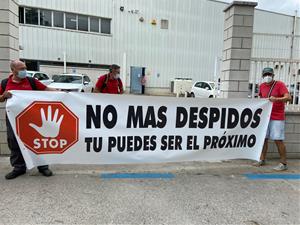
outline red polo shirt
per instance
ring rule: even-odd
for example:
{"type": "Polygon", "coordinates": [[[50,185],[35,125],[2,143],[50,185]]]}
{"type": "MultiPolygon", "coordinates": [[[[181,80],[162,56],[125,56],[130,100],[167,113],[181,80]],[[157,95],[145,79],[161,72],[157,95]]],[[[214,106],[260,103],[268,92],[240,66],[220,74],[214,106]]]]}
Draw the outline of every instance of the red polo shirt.
{"type": "MultiPolygon", "coordinates": [[[[19,83],[13,81],[12,79],[12,75],[11,73],[8,79],[7,85],[5,90],[2,90],[1,84],[0,87],[0,93],[1,95],[5,92],[3,91],[16,90],[32,90],[32,88],[28,79],[26,78],[22,79],[19,83]]],[[[47,87],[39,81],[36,79],[35,78],[35,82],[37,90],[45,90],[47,87]]]]}
{"type": "MultiPolygon", "coordinates": [[[[283,102],[274,102],[273,105],[271,115],[271,120],[285,120],[285,103],[283,102]]],[[[277,81],[274,87],[270,96],[277,97],[283,97],[288,91],[286,86],[283,82],[279,81],[277,81]]],[[[260,86],[259,96],[262,98],[267,98],[272,85],[267,85],[266,83],[262,83],[260,86]]]]}
{"type": "MultiPolygon", "coordinates": [[[[123,85],[121,79],[108,79],[106,86],[101,92],[101,93],[116,94],[120,94],[123,90],[123,85]]],[[[100,90],[102,89],[103,85],[105,82],[107,76],[110,76],[107,74],[99,77],[97,83],[96,82],[96,87],[100,90]]]]}

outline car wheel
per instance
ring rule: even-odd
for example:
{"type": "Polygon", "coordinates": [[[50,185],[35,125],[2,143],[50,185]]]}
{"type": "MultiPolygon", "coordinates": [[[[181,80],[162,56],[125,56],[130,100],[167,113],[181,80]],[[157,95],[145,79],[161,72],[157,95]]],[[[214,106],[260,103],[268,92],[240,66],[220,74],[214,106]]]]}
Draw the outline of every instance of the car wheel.
{"type": "Polygon", "coordinates": [[[189,95],[193,98],[195,98],[195,94],[193,92],[189,95]]]}
{"type": "Polygon", "coordinates": [[[81,92],[84,92],[84,90],[81,90],[81,92]]]}
{"type": "Polygon", "coordinates": [[[210,95],[209,98],[213,98],[213,95],[210,95]]]}
{"type": "Polygon", "coordinates": [[[95,92],[94,91],[93,87],[91,90],[91,93],[95,92]]]}

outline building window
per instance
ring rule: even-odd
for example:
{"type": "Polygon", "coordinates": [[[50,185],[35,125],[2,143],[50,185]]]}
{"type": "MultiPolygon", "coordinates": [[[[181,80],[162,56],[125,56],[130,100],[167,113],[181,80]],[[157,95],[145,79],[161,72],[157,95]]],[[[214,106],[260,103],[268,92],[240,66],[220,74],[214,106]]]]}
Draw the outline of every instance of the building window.
{"type": "Polygon", "coordinates": [[[23,7],[19,7],[19,23],[25,24],[24,23],[24,8],[23,7]]]}
{"type": "Polygon", "coordinates": [[[89,32],[93,32],[107,34],[111,34],[111,18],[103,18],[72,13],[68,13],[60,11],[54,11],[45,9],[29,8],[23,7],[19,7],[19,24],[30,24],[43,26],[64,28],[67,29],[83,31],[89,32]]]}
{"type": "Polygon", "coordinates": [[[25,23],[28,24],[38,25],[38,9],[28,8],[26,8],[25,11],[25,23]]]}
{"type": "Polygon", "coordinates": [[[63,28],[64,26],[64,14],[63,12],[53,11],[53,25],[54,27],[58,27],[63,28]]]}
{"type": "Polygon", "coordinates": [[[77,15],[75,14],[66,13],[65,16],[66,14],[66,28],[69,29],[77,30],[77,15]]]}
{"type": "Polygon", "coordinates": [[[169,21],[164,19],[162,19],[161,22],[161,29],[168,29],[169,27],[169,21]]]}
{"type": "Polygon", "coordinates": [[[111,32],[111,21],[112,20],[108,19],[101,18],[101,33],[108,34],[112,33],[111,32]]]}
{"type": "Polygon", "coordinates": [[[86,16],[78,15],[78,30],[84,31],[88,31],[88,17],[86,16]]]}
{"type": "Polygon", "coordinates": [[[95,17],[90,17],[90,31],[93,32],[99,32],[99,18],[95,17]]]}
{"type": "Polygon", "coordinates": [[[48,10],[40,10],[40,25],[45,26],[52,26],[52,12],[48,10]]]}

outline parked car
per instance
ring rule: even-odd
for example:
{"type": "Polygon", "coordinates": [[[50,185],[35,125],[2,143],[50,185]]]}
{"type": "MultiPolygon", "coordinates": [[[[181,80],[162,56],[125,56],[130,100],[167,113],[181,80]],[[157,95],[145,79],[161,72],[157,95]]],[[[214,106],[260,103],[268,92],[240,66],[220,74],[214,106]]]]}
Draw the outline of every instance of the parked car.
{"type": "Polygon", "coordinates": [[[46,74],[38,71],[27,71],[27,76],[32,77],[38,80],[42,83],[46,85],[47,86],[53,82],[53,80],[49,78],[50,77],[46,74]]]}
{"type": "Polygon", "coordinates": [[[209,98],[213,98],[215,96],[216,92],[215,87],[215,83],[211,81],[198,81],[197,83],[196,81],[192,87],[191,92],[191,97],[209,98]]]}
{"type": "Polygon", "coordinates": [[[58,75],[53,75],[52,77],[53,81],[54,82],[49,85],[50,88],[54,88],[61,91],[76,92],[93,92],[93,87],[94,87],[92,82],[88,76],[83,74],[60,74],[58,75]]]}

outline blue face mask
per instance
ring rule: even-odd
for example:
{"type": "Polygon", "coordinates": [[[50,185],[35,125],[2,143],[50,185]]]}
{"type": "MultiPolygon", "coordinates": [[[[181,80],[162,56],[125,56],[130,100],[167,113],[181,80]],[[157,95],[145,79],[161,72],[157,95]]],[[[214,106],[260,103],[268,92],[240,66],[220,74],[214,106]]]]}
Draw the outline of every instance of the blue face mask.
{"type": "Polygon", "coordinates": [[[20,72],[19,70],[17,77],[21,79],[22,79],[26,78],[27,74],[27,70],[21,70],[20,72]]]}

